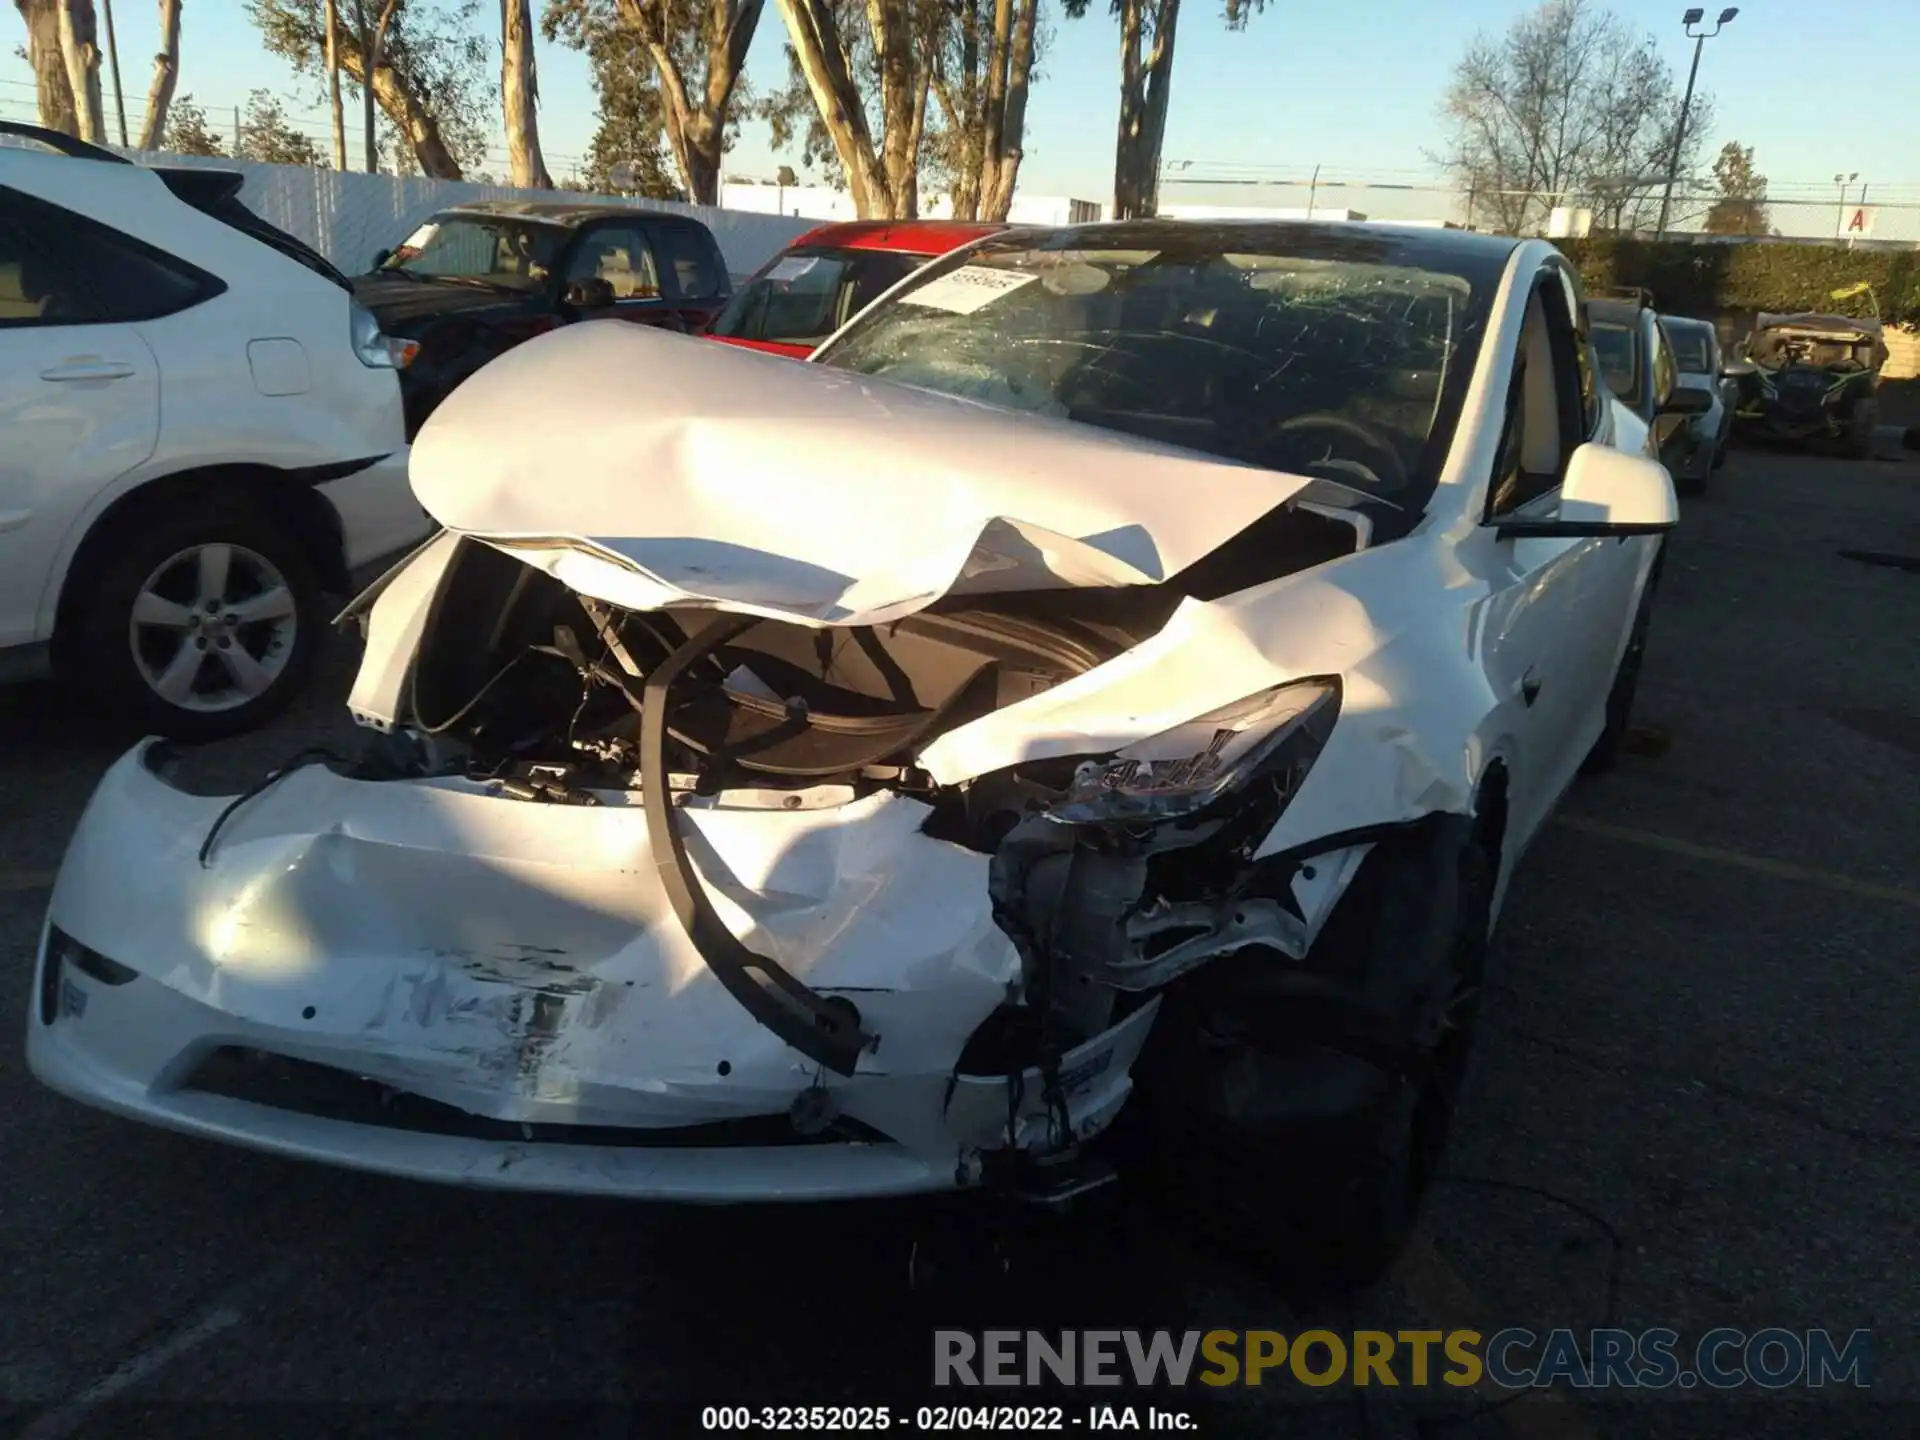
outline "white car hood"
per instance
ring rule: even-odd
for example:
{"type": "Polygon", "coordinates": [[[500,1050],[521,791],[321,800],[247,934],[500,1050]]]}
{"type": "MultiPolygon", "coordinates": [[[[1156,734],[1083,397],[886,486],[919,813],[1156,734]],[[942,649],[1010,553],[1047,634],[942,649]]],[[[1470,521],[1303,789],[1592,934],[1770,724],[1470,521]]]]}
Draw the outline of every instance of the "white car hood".
{"type": "Polygon", "coordinates": [[[1025,414],[619,321],[578,324],[514,349],[465,382],[434,413],[411,450],[411,482],[422,505],[448,529],[497,545],[581,592],[630,609],[689,603],[817,625],[871,625],[904,617],[948,593],[1157,583],[1186,568],[1302,489],[1309,480],[1047,417],[1025,414]]]}

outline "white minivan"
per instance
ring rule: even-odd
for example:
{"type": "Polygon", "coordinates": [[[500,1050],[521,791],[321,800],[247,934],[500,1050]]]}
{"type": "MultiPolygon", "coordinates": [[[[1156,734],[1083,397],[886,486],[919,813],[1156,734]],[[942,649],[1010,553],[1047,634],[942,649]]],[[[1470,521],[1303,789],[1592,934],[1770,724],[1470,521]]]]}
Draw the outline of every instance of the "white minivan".
{"type": "Polygon", "coordinates": [[[322,593],[343,591],[352,568],[419,539],[431,526],[407,485],[407,452],[397,371],[409,348],[383,335],[337,271],[306,245],[262,222],[238,200],[243,177],[227,170],[150,168],[40,128],[0,121],[0,672],[53,668],[141,730],[194,740],[230,734],[258,724],[292,697],[311,665],[326,618],[322,593]]]}

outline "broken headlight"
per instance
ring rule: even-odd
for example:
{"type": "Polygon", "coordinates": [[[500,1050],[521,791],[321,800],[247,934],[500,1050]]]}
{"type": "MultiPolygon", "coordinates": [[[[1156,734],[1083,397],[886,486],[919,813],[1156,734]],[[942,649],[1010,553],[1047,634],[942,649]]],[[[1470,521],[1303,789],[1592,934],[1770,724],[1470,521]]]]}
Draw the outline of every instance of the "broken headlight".
{"type": "Polygon", "coordinates": [[[1335,680],[1320,679],[1290,683],[1256,694],[1128,746],[1109,759],[1081,764],[1065,796],[1046,810],[1050,818],[1066,823],[1152,823],[1195,815],[1257,774],[1286,769],[1294,786],[1319,755],[1339,710],[1339,686],[1335,680]]]}

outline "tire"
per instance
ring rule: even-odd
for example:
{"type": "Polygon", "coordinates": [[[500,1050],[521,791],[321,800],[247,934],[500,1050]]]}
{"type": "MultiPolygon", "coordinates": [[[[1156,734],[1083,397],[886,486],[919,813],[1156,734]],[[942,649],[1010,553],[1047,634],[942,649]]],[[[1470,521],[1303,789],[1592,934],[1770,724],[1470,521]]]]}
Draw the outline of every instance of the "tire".
{"type": "Polygon", "coordinates": [[[304,549],[282,524],[230,493],[186,504],[172,513],[148,511],[123,523],[107,538],[104,556],[87,578],[88,594],[59,645],[65,667],[112,716],[149,734],[203,742],[239,733],[262,724],[292,700],[312,668],[323,623],[318,578],[304,549]]]}
{"type": "Polygon", "coordinates": [[[1404,1246],[1444,1151],[1470,1049],[1484,969],[1495,866],[1468,817],[1442,815],[1376,844],[1307,958],[1305,990],[1300,964],[1268,951],[1243,951],[1213,962],[1169,990],[1141,1069],[1156,1192],[1175,1217],[1257,1265],[1297,1304],[1350,1292],[1376,1280],[1404,1246]]]}
{"type": "Polygon", "coordinates": [[[1872,458],[1877,420],[1877,404],[1868,398],[1856,402],[1852,410],[1844,443],[1847,456],[1858,461],[1872,458]]]}

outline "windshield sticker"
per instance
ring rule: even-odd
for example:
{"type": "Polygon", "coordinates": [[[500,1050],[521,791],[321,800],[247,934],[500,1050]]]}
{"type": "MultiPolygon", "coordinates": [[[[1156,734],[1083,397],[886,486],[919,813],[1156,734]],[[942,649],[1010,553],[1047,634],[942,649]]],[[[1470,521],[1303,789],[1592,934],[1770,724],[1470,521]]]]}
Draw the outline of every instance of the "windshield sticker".
{"type": "Polygon", "coordinates": [[[776,282],[790,282],[800,279],[816,268],[819,262],[818,257],[802,256],[788,256],[781,259],[767,272],[766,279],[776,282]]]}
{"type": "Polygon", "coordinates": [[[969,314],[1002,297],[1031,283],[1039,277],[1035,274],[968,264],[935,279],[913,291],[899,297],[901,303],[937,309],[956,314],[969,314]]]}

